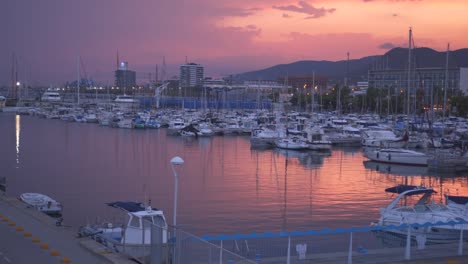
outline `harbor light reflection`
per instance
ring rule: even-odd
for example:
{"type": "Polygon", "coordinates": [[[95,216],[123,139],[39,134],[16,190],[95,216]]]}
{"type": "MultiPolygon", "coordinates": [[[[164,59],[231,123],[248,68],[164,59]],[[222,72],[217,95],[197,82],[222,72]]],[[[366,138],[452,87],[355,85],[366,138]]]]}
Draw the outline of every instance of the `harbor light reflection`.
{"type": "Polygon", "coordinates": [[[16,167],[18,170],[20,161],[19,155],[20,149],[20,139],[21,121],[21,117],[20,115],[16,115],[15,121],[16,143],[16,167]]]}

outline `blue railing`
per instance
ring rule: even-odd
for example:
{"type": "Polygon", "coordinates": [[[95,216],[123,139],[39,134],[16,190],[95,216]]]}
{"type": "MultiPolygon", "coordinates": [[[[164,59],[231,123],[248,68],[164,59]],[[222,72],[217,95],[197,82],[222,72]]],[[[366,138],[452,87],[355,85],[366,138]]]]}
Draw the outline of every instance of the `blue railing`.
{"type": "MultiPolygon", "coordinates": [[[[303,236],[316,235],[327,235],[336,234],[353,233],[375,231],[383,231],[390,230],[405,229],[409,227],[422,227],[445,226],[452,226],[459,225],[468,224],[468,221],[462,220],[458,221],[441,222],[419,224],[417,223],[413,224],[391,225],[385,226],[375,225],[377,226],[361,227],[340,228],[332,229],[311,230],[301,231],[294,231],[288,232],[284,231],[276,232],[253,233],[247,234],[241,234],[227,235],[223,234],[217,235],[205,235],[200,237],[207,241],[235,240],[240,239],[255,239],[268,238],[291,237],[303,236]]],[[[468,226],[467,226],[462,229],[468,229],[468,226]]]]}

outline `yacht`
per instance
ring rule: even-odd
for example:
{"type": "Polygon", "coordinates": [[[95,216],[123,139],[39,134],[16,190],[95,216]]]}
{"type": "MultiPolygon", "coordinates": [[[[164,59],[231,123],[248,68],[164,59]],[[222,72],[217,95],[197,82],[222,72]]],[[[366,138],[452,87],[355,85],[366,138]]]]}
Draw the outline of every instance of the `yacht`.
{"type": "Polygon", "coordinates": [[[150,255],[151,243],[151,227],[155,226],[162,229],[162,243],[168,243],[168,226],[163,211],[143,204],[138,202],[128,202],[116,201],[106,205],[125,211],[127,218],[126,224],[122,225],[116,225],[113,223],[103,223],[95,225],[88,225],[80,227],[78,234],[81,237],[90,237],[112,249],[118,252],[125,252],[126,254],[135,258],[140,257],[145,257],[150,255]]]}
{"type": "Polygon", "coordinates": [[[38,193],[24,193],[22,194],[21,194],[19,199],[25,203],[29,206],[49,215],[55,215],[60,216],[62,211],[62,205],[58,202],[46,195],[38,193]]]}
{"type": "Polygon", "coordinates": [[[275,144],[277,148],[292,150],[304,150],[309,148],[309,146],[305,139],[300,138],[295,136],[292,137],[282,138],[275,140],[275,144]]]}
{"type": "Polygon", "coordinates": [[[265,127],[260,128],[253,129],[251,134],[250,141],[252,147],[262,147],[266,148],[275,146],[275,141],[279,139],[280,138],[279,133],[274,126],[269,128],[265,127]]]}
{"type": "Polygon", "coordinates": [[[436,203],[431,199],[432,195],[436,193],[433,189],[419,186],[401,185],[385,189],[386,192],[399,194],[387,207],[379,209],[381,216],[377,223],[371,223],[375,227],[384,227],[383,232],[390,233],[396,236],[406,237],[408,233],[408,227],[394,228],[404,224],[411,225],[411,238],[416,239],[423,237],[427,243],[446,243],[458,241],[460,238],[460,230],[468,230],[468,224],[438,225],[436,224],[452,222],[458,223],[467,221],[462,215],[451,210],[445,205],[440,203],[436,203]]]}
{"type": "Polygon", "coordinates": [[[387,130],[366,130],[368,131],[363,131],[362,136],[362,145],[366,147],[370,147],[393,148],[401,148],[406,147],[409,137],[407,132],[402,137],[398,137],[394,132],[387,130]]]}
{"type": "Polygon", "coordinates": [[[128,110],[138,105],[138,100],[134,99],[134,97],[124,94],[122,95],[118,95],[114,101],[114,104],[119,108],[122,110],[128,110]]]}
{"type": "Polygon", "coordinates": [[[371,160],[374,161],[386,163],[399,164],[411,165],[426,166],[428,165],[428,159],[430,158],[427,154],[420,152],[406,149],[392,148],[386,149],[367,149],[364,151],[364,155],[371,160]]]}
{"type": "Polygon", "coordinates": [[[60,94],[57,92],[49,91],[47,91],[42,94],[41,99],[42,102],[58,102],[62,101],[60,94]]]}

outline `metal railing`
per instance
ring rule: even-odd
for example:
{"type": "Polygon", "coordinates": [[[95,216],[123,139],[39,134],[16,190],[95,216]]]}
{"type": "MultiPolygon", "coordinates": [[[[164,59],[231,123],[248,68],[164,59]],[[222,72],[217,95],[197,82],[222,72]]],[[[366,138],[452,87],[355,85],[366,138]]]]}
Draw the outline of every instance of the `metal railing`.
{"type": "Polygon", "coordinates": [[[468,230],[468,221],[461,220],[457,222],[443,222],[419,224],[404,224],[396,226],[378,226],[314,230],[271,233],[273,232],[228,235],[206,236],[198,237],[180,229],[168,228],[149,223],[144,224],[151,229],[151,244],[142,245],[130,245],[118,242],[101,237],[101,242],[111,250],[121,253],[141,263],[164,264],[207,263],[211,264],[276,263],[301,263],[305,260],[315,263],[320,263],[326,260],[330,263],[372,263],[377,260],[391,262],[415,259],[426,259],[440,257],[450,257],[463,255],[465,240],[463,236],[464,230],[468,230]]]}
{"type": "Polygon", "coordinates": [[[330,263],[330,258],[336,263],[346,263],[350,264],[354,261],[366,263],[371,263],[378,259],[384,259],[389,262],[406,260],[463,255],[463,247],[465,239],[463,239],[463,231],[468,229],[468,222],[464,221],[459,222],[412,224],[404,224],[396,226],[379,226],[298,231],[291,232],[238,234],[230,236],[225,235],[213,236],[202,236],[203,239],[214,243],[222,243],[225,247],[238,254],[259,263],[296,263],[306,259],[314,263],[320,263],[326,259],[330,263]]]}

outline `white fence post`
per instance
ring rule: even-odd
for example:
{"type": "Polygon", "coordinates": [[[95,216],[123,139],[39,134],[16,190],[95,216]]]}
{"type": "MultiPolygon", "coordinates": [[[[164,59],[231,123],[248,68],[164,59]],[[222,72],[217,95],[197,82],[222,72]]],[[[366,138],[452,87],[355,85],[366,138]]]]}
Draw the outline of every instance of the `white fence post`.
{"type": "Polygon", "coordinates": [[[405,259],[406,260],[410,260],[411,256],[410,257],[411,247],[411,225],[408,225],[407,237],[406,242],[405,259]]]}
{"type": "Polygon", "coordinates": [[[289,235],[288,237],[288,242],[287,257],[287,264],[290,264],[290,254],[291,240],[289,235]]]}
{"type": "Polygon", "coordinates": [[[350,236],[349,248],[348,255],[348,262],[346,263],[351,264],[352,264],[352,255],[353,239],[353,234],[351,231],[350,236]]]}
{"type": "Polygon", "coordinates": [[[458,255],[461,256],[463,255],[463,228],[461,228],[460,231],[460,236],[458,248],[458,255]]]}
{"type": "Polygon", "coordinates": [[[220,247],[220,251],[219,264],[222,264],[223,260],[223,240],[221,240],[220,247]]]}

